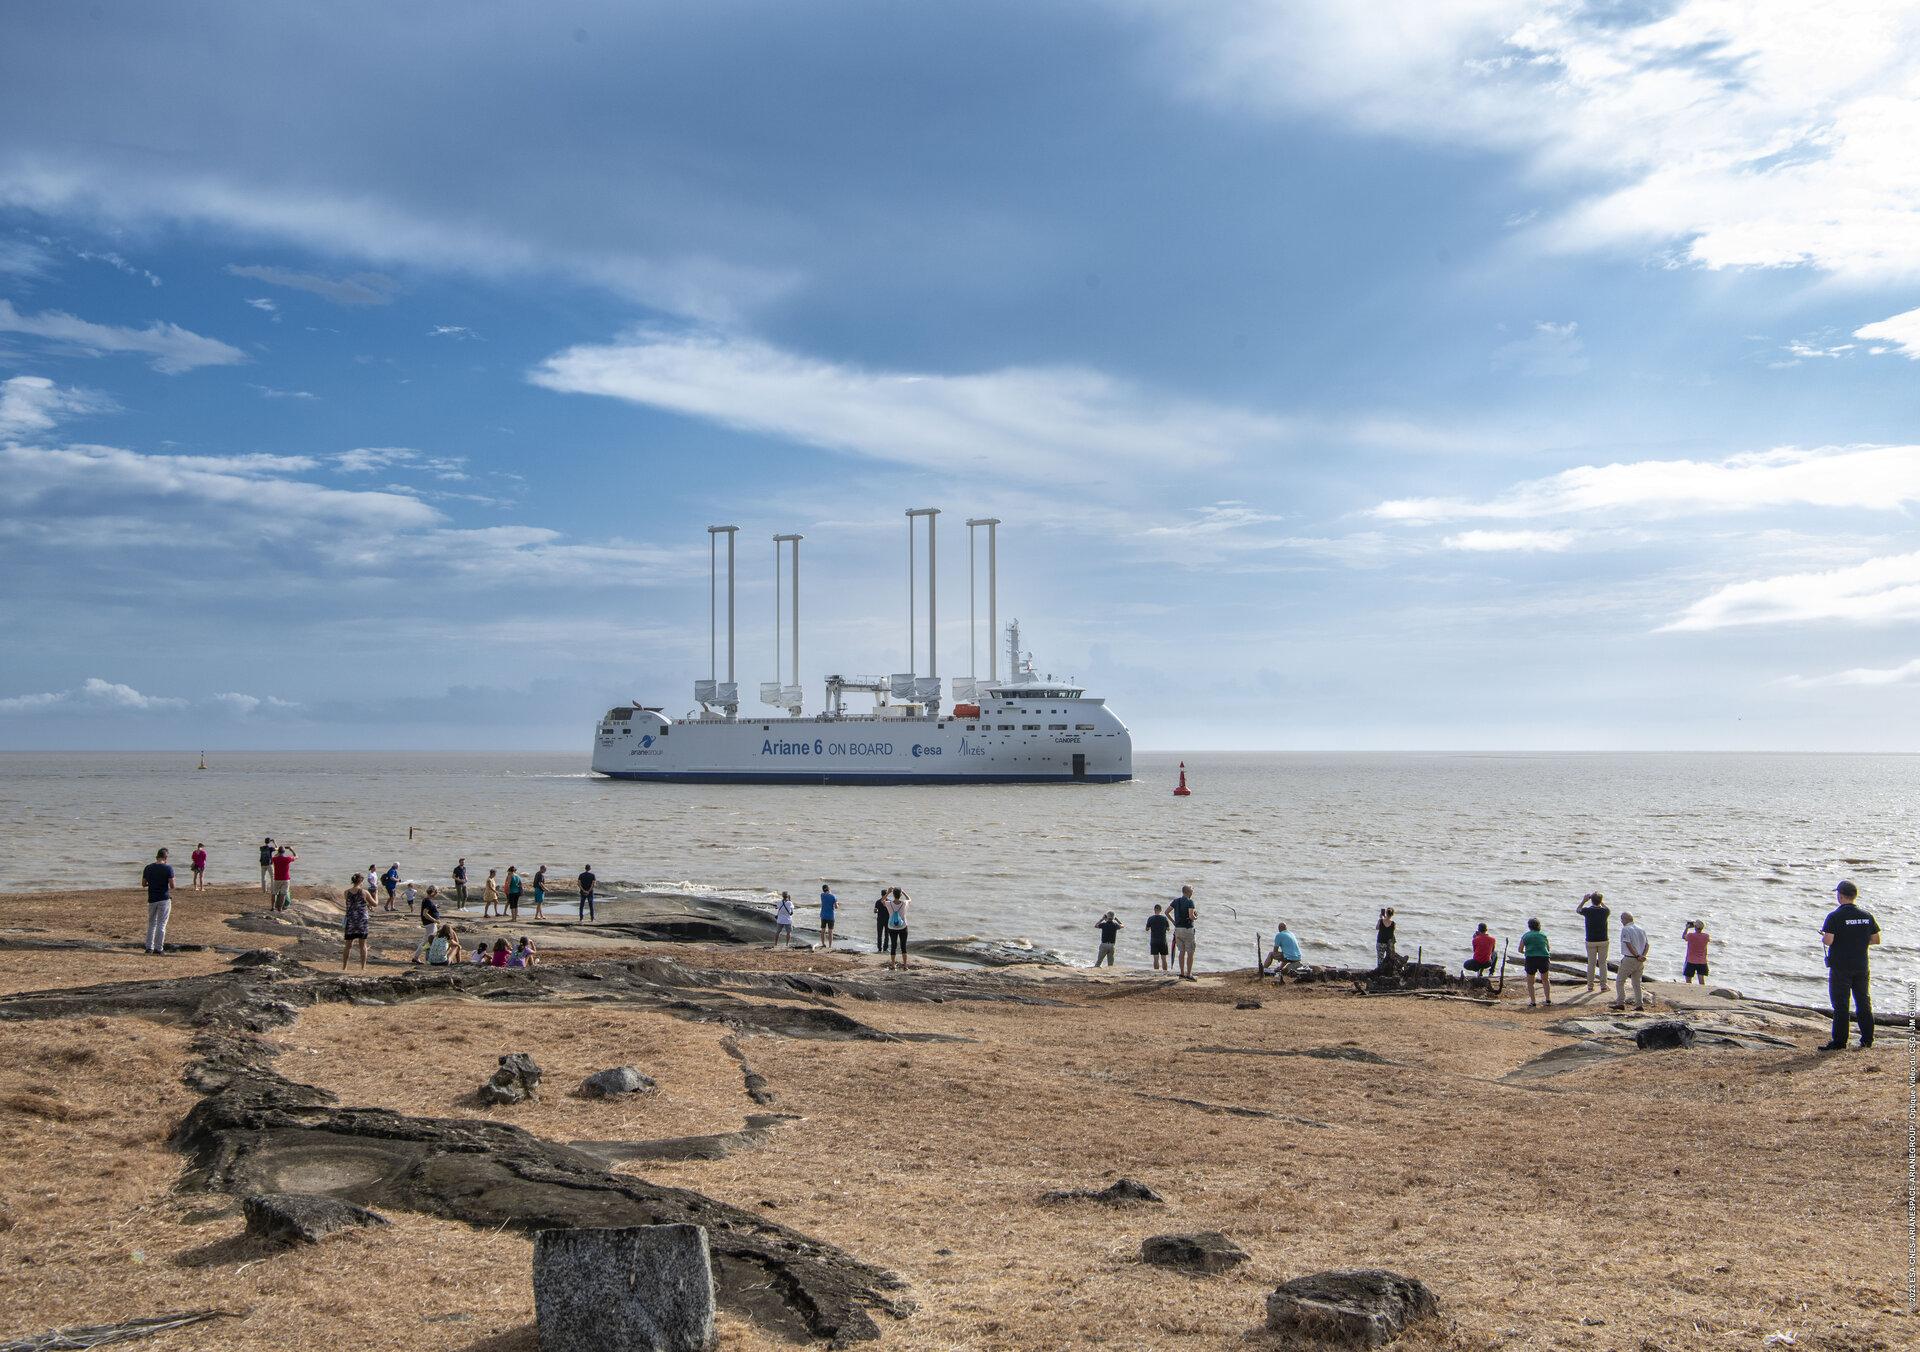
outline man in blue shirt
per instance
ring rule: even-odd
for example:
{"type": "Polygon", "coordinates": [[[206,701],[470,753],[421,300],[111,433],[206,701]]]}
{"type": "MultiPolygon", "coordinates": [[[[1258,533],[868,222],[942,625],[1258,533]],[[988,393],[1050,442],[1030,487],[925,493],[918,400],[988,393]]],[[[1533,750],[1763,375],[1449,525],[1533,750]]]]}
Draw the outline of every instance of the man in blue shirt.
{"type": "Polygon", "coordinates": [[[1262,961],[1260,971],[1264,974],[1270,964],[1276,966],[1279,974],[1284,974],[1297,970],[1301,963],[1302,955],[1296,939],[1285,922],[1277,922],[1272,948],[1262,961]]]}
{"type": "Polygon", "coordinates": [[[820,913],[819,925],[823,938],[823,947],[829,951],[832,946],[837,908],[837,898],[831,890],[829,883],[823,882],[819,899],[820,913]]]}
{"type": "Polygon", "coordinates": [[[148,908],[148,923],[145,946],[146,953],[158,955],[164,953],[164,938],[169,916],[174,880],[174,871],[168,862],[169,852],[164,847],[158,851],[154,862],[143,869],[142,881],[147,890],[148,908]]]}

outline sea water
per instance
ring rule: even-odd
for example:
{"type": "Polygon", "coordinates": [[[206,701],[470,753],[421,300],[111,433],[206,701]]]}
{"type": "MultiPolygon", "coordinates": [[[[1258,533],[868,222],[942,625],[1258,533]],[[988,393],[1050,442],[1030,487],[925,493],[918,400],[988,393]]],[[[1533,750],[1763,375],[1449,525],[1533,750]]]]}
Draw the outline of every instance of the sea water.
{"type": "Polygon", "coordinates": [[[607,889],[626,887],[759,899],[791,890],[806,925],[823,879],[842,899],[842,935],[871,942],[870,904],[882,885],[907,889],[915,938],[1014,939],[1090,963],[1100,914],[1112,908],[1123,922],[1121,963],[1147,965],[1143,919],[1190,883],[1200,904],[1198,966],[1248,966],[1281,918],[1297,933],[1309,962],[1371,965],[1378,908],[1396,907],[1401,952],[1457,965],[1479,921],[1515,944],[1529,917],[1538,917],[1561,954],[1582,952],[1581,894],[1600,889],[1615,913],[1632,912],[1652,938],[1651,974],[1678,979],[1683,922],[1702,919],[1712,934],[1712,984],[1808,1004],[1825,998],[1818,929],[1839,878],[1853,878],[1888,935],[1875,960],[1882,1008],[1900,1005],[1892,981],[1914,973],[1915,878],[1920,875],[1920,756],[1728,754],[1186,754],[1192,797],[1172,797],[1179,756],[1139,753],[1131,784],[848,787],[661,785],[589,776],[586,753],[215,753],[201,772],[192,753],[0,753],[0,888],[10,891],[136,885],[141,866],[164,844],[185,881],[189,852],[204,841],[216,881],[256,881],[259,840],[268,834],[297,848],[296,883],[343,884],[351,872],[398,862],[405,877],[446,886],[455,858],[465,855],[476,894],[488,868],[548,869],[565,884],[590,863],[607,889]]]}

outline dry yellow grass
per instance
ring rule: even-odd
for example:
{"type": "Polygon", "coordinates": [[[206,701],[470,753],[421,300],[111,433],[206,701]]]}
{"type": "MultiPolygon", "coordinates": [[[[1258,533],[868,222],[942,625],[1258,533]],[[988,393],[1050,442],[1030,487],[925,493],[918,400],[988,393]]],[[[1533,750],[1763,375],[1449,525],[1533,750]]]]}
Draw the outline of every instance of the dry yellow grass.
{"type": "MultiPolygon", "coordinates": [[[[826,1043],[753,1036],[740,1044],[797,1122],[725,1161],[633,1166],[634,1172],[754,1209],[901,1272],[920,1308],[905,1322],[881,1318],[885,1348],[1264,1348],[1263,1299],[1279,1279],[1327,1267],[1384,1265],[1425,1279],[1441,1297],[1448,1323],[1410,1343],[1454,1348],[1701,1349],[1755,1347],[1777,1330],[1820,1352],[1858,1352],[1920,1343],[1904,1313],[1905,1051],[1889,1042],[1871,1054],[1708,1049],[1634,1056],[1521,1088],[1498,1077],[1564,1039],[1540,1031],[1547,1011],[1349,997],[1305,987],[1263,993],[1264,1009],[1234,1010],[1244,979],[1051,1008],[965,1002],[929,1005],[842,1001],[845,1012],[890,1031],[956,1034],[970,1043],[826,1043]],[[1253,1256],[1228,1276],[1191,1279],[1140,1264],[1141,1237],[1172,1229],[1223,1229],[1253,1256]],[[1099,1185],[1123,1173],[1153,1185],[1168,1205],[1122,1209],[1037,1201],[1048,1187],[1099,1185]],[[1292,1050],[1353,1044],[1408,1065],[1197,1053],[1199,1044],[1292,1050]],[[1283,1114],[1259,1119],[1209,1112],[1141,1094],[1189,1098],[1283,1114]]],[[[173,1193],[182,1167],[164,1137],[194,1099],[178,1082],[189,1034],[134,1021],[92,1019],[70,1024],[0,1024],[0,1064],[13,1068],[0,1112],[0,1183],[15,1227],[0,1237],[0,1334],[212,1304],[249,1315],[152,1339],[154,1348],[398,1347],[532,1352],[528,1241],[393,1212],[394,1227],[287,1252],[251,1248],[225,1199],[173,1193]]],[[[752,1110],[718,1027],[614,1007],[448,1002],[397,1007],[324,1006],[279,1034],[282,1072],[360,1103],[422,1114],[495,1116],[557,1141],[733,1131],[752,1110]],[[548,1072],[541,1103],[485,1110],[470,1095],[500,1052],[529,1050],[548,1072]],[[658,1093],[608,1104],[568,1093],[589,1071],[631,1062],[661,1081],[658,1093]]],[[[723,1347],[743,1350],[783,1346],[749,1325],[723,1320],[723,1347]]],[[[96,980],[93,955],[33,955],[69,964],[66,985],[96,980]]],[[[803,966],[816,955],[729,955],[729,965],[803,966]]]]}

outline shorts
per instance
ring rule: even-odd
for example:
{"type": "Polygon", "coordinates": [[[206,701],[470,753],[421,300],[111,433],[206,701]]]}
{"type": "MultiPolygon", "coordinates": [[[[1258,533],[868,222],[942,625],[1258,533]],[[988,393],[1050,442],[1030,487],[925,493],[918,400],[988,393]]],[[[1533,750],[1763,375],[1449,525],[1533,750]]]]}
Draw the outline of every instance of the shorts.
{"type": "Polygon", "coordinates": [[[1525,960],[1525,972],[1529,975],[1545,975],[1549,972],[1550,956],[1527,956],[1525,960]]]}
{"type": "Polygon", "coordinates": [[[1689,962],[1684,965],[1683,972],[1683,979],[1698,975],[1702,977],[1709,975],[1709,965],[1704,962],[1697,963],[1689,962]]]}
{"type": "Polygon", "coordinates": [[[1175,952],[1190,953],[1194,950],[1195,930],[1191,927],[1176,927],[1172,934],[1175,952]]]}
{"type": "Polygon", "coordinates": [[[819,922],[820,928],[824,932],[833,930],[835,923],[835,919],[832,913],[822,914],[819,922]]]}
{"type": "Polygon", "coordinates": [[[1168,945],[1164,939],[1152,939],[1150,943],[1150,956],[1169,956],[1168,945]]]}

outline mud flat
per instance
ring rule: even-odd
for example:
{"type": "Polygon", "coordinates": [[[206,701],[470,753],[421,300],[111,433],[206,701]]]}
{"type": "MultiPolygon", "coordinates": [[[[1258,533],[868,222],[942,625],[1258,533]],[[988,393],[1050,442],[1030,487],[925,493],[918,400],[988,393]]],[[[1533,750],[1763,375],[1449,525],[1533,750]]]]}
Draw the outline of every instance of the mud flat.
{"type": "Polygon", "coordinates": [[[769,1350],[811,1343],[910,1348],[1270,1348],[1263,1303],[1280,1281],[1331,1268],[1383,1267],[1421,1279],[1440,1296],[1442,1316],[1403,1341],[1420,1348],[1726,1349],[1791,1332],[1795,1347],[1850,1352],[1914,1345],[1905,1299],[1905,1044],[1891,1029],[1873,1052],[1815,1055],[1826,1027],[1790,1010],[1661,986],[1659,1016],[1695,1027],[1692,1050],[1637,1051],[1632,1035],[1646,1022],[1564,994],[1550,1010],[1518,1000],[1363,996],[1337,981],[1275,988],[1240,970],[1175,984],[1154,973],[917,962],[893,975],[866,956],[766,950],[741,933],[686,943],[616,929],[690,914],[667,903],[593,927],[484,925],[487,935],[532,932],[546,960],[532,971],[413,968],[411,917],[376,916],[373,965],[340,973],[337,911],[322,894],[302,895],[295,924],[265,916],[258,892],[226,890],[181,898],[165,958],[138,953],[145,908],[133,890],[0,897],[0,1339],[205,1308],[231,1315],[144,1338],[152,1349],[314,1347],[533,1352],[530,1233],[544,1226],[697,1219],[714,1237],[723,1347],[769,1350]],[[286,1248],[246,1236],[240,1197],[255,1191],[325,1192],[376,1209],[392,1223],[286,1248]],[[1251,1258],[1216,1276],[1188,1276],[1139,1261],[1150,1234],[1220,1231],[1251,1258]],[[485,1108],[474,1092],[507,1052],[529,1053],[544,1071],[538,1100],[485,1108]],[[1118,1205],[1042,1199],[1049,1190],[1098,1190],[1124,1176],[1166,1199],[1118,1205]],[[658,1087],[602,1100],[575,1092],[592,1072],[634,1065],[658,1087]]]}

